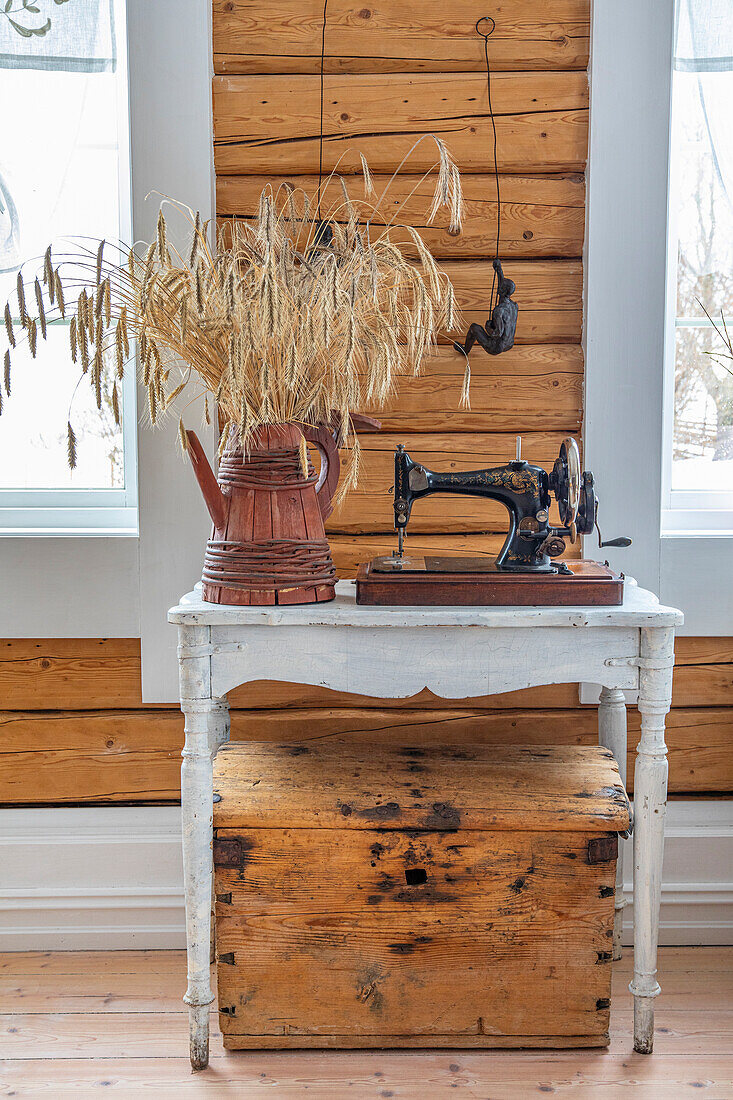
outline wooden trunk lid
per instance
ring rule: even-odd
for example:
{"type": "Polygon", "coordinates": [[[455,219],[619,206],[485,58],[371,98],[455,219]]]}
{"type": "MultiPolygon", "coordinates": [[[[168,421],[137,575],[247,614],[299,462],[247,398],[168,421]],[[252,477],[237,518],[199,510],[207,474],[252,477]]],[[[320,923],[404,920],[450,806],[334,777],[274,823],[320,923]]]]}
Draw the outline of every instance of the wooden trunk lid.
{"type": "Polygon", "coordinates": [[[214,828],[359,829],[407,829],[437,831],[473,830],[625,832],[630,824],[628,800],[613,755],[605,748],[593,746],[502,747],[476,745],[460,748],[353,745],[233,743],[219,749],[214,769],[214,828]]]}

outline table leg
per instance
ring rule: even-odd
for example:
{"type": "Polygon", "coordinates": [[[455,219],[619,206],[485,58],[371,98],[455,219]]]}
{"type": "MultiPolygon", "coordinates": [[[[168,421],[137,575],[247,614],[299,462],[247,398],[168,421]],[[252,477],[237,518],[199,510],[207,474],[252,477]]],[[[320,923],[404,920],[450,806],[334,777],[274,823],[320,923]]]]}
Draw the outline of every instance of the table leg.
{"type": "Polygon", "coordinates": [[[209,1064],[209,1007],[213,1000],[210,978],[210,954],[212,875],[212,819],[213,797],[212,755],[228,733],[228,710],[226,701],[217,699],[183,699],[181,704],[185,717],[185,745],[182,755],[182,819],[184,882],[186,909],[188,984],[184,1000],[189,1006],[191,1064],[194,1070],[203,1069],[209,1064]]]}
{"type": "Polygon", "coordinates": [[[657,951],[667,784],[667,767],[665,736],[665,718],[670,707],[674,653],[674,631],[667,629],[643,628],[641,632],[641,658],[638,708],[641,714],[641,734],[635,768],[633,849],[634,857],[634,976],[629,987],[634,997],[634,1050],[646,1054],[653,1052],[654,1000],[661,990],[657,980],[657,951]]]}
{"type": "MultiPolygon", "coordinates": [[[[625,695],[622,689],[602,687],[600,695],[598,714],[598,725],[599,743],[610,750],[616,759],[623,785],[626,786],[627,757],[627,728],[625,695]]],[[[623,896],[623,862],[624,844],[621,840],[617,862],[613,938],[613,959],[617,960],[622,958],[622,948],[621,941],[624,903],[623,896]]]]}

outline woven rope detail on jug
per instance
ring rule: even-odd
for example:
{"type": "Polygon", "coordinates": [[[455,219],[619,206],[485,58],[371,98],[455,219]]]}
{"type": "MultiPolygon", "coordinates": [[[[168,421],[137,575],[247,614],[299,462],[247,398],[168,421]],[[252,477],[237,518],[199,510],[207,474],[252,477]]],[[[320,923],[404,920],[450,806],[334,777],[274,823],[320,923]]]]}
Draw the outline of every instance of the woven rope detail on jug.
{"type": "Polygon", "coordinates": [[[251,452],[244,458],[241,451],[231,452],[225,451],[221,459],[218,470],[218,480],[220,484],[252,489],[265,488],[278,488],[285,485],[294,489],[299,489],[315,483],[316,475],[313,465],[308,462],[308,476],[304,478],[298,449],[276,449],[262,452],[251,452]]]}
{"type": "Polygon", "coordinates": [[[285,539],[273,539],[254,542],[208,541],[202,578],[205,583],[243,591],[273,591],[285,585],[305,587],[335,584],[336,575],[327,540],[285,539]]]}

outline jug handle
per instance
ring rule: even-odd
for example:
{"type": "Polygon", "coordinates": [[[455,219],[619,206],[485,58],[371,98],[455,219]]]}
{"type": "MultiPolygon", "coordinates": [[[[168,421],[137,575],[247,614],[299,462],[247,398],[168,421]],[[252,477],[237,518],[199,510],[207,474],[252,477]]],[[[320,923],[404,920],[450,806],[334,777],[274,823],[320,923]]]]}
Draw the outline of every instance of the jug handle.
{"type": "Polygon", "coordinates": [[[315,426],[306,424],[300,426],[302,433],[307,441],[314,445],[319,452],[321,460],[321,467],[315,488],[323,520],[327,519],[333,510],[332,499],[336,491],[340,474],[340,458],[338,449],[332,432],[322,425],[315,426]]]}

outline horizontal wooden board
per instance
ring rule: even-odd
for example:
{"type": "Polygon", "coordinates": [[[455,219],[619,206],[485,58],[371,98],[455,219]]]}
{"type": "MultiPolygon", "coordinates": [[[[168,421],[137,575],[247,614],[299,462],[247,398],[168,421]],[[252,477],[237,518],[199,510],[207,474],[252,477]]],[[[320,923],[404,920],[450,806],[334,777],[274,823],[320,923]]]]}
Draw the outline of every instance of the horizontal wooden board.
{"type": "MultiPolygon", "coordinates": [[[[332,0],[328,8],[324,65],[326,73],[484,71],[483,41],[476,34],[477,7],[474,0],[455,0],[443,11],[420,0],[388,0],[377,7],[352,5],[344,0],[332,0]]],[[[318,73],[320,65],[323,6],[321,0],[276,0],[265,5],[255,0],[213,0],[213,36],[214,68],[216,73],[318,73]]],[[[509,0],[494,10],[497,26],[489,44],[492,70],[563,70],[587,68],[589,50],[589,0],[554,0],[550,3],[533,0],[509,0]]]]}
{"type": "MultiPolygon", "coordinates": [[[[229,696],[232,707],[262,710],[276,707],[284,711],[301,708],[363,707],[381,709],[386,702],[375,697],[334,692],[322,687],[269,681],[259,681],[233,689],[229,696]]],[[[570,708],[580,706],[577,684],[554,684],[467,700],[443,700],[426,689],[409,698],[388,700],[388,710],[394,708],[399,712],[413,708],[457,709],[463,707],[477,707],[483,710],[491,710],[518,707],[570,708]]]]}
{"type": "Polygon", "coordinates": [[[474,745],[468,750],[407,746],[402,743],[383,745],[377,755],[368,743],[285,745],[278,743],[224,744],[215,759],[214,788],[221,798],[214,805],[214,828],[433,829],[470,829],[560,831],[566,828],[595,831],[622,831],[628,827],[628,807],[611,754],[598,746],[527,747],[474,745]]]}
{"type": "Polygon", "coordinates": [[[673,683],[673,705],[698,706],[733,706],[733,638],[686,638],[682,637],[675,640],[675,667],[673,683]]]}
{"type": "Polygon", "coordinates": [[[387,1040],[378,1033],[368,1034],[361,1030],[350,1033],[347,1037],[320,1033],[294,1036],[285,1043],[281,1035],[246,1035],[229,1033],[221,1037],[224,1051],[235,1050],[305,1052],[313,1049],[328,1050],[331,1055],[344,1051],[351,1055],[357,1051],[387,1048],[396,1053],[401,1050],[432,1052],[446,1048],[450,1050],[459,1047],[467,1052],[498,1050],[506,1052],[529,1047],[535,1052],[550,1050],[557,1054],[556,1048],[599,1048],[609,1046],[608,1032],[574,1036],[534,1036],[530,1045],[522,1035],[500,1036],[461,1032],[458,1040],[454,1033],[431,1033],[427,1036],[404,1035],[390,1036],[387,1040]]]}
{"type": "MultiPolygon", "coordinates": [[[[513,435],[481,433],[443,435],[436,433],[402,433],[398,436],[385,432],[361,436],[360,474],[357,487],[333,513],[327,524],[327,531],[336,533],[361,534],[393,531],[394,521],[391,490],[394,482],[394,453],[397,443],[404,443],[411,457],[435,472],[467,471],[504,464],[515,456],[515,439],[513,435]]],[[[436,494],[414,503],[408,530],[408,540],[413,533],[507,532],[509,515],[504,505],[488,499],[450,494],[436,494]]],[[[533,433],[523,436],[523,458],[551,470],[565,433],[561,433],[533,433]]]]}
{"type": "Polygon", "coordinates": [[[710,637],[702,636],[690,637],[682,636],[675,639],[676,666],[679,668],[705,665],[712,666],[721,666],[733,663],[733,637],[710,637]]]}
{"type": "MultiPolygon", "coordinates": [[[[373,171],[390,173],[401,167],[407,172],[423,172],[435,164],[435,144],[422,139],[403,166],[402,162],[414,142],[427,133],[444,138],[461,171],[483,172],[493,168],[493,138],[486,97],[486,77],[480,73],[437,75],[415,73],[408,75],[332,75],[325,78],[323,166],[328,171],[361,171],[360,153],[365,155],[373,171]]],[[[268,76],[217,76],[213,82],[214,154],[216,175],[318,173],[319,159],[320,80],[316,75],[272,75],[268,76]]],[[[587,157],[588,101],[587,75],[583,72],[495,73],[492,82],[492,102],[496,118],[499,168],[506,172],[583,171],[587,157]]]]}
{"type": "MultiPolygon", "coordinates": [[[[482,174],[463,174],[462,181],[465,204],[465,219],[462,231],[457,235],[448,232],[449,220],[447,211],[442,208],[431,225],[426,223],[435,185],[435,178],[401,174],[390,185],[388,175],[374,175],[375,194],[362,201],[363,185],[361,177],[345,177],[349,193],[362,209],[365,220],[371,217],[375,228],[392,219],[418,229],[435,258],[482,258],[493,254],[495,248],[497,204],[494,179],[482,174]]],[[[583,249],[585,210],[583,176],[504,176],[500,178],[501,212],[501,255],[510,258],[580,257],[583,249]]],[[[216,202],[220,226],[224,227],[232,217],[248,219],[256,215],[261,191],[268,184],[275,194],[283,183],[302,190],[311,197],[317,193],[317,176],[218,176],[216,202]]],[[[340,182],[332,178],[322,191],[322,211],[328,216],[332,210],[337,220],[342,194],[340,182]]],[[[393,239],[406,241],[408,252],[411,244],[408,234],[393,230],[393,239]]]]}
{"type": "Polygon", "coordinates": [[[0,804],[94,803],[179,801],[180,796],[180,756],[183,740],[182,716],[175,710],[140,710],[134,711],[94,711],[0,712],[0,804]]]}
{"type": "MultiPolygon", "coordinates": [[[[518,260],[505,265],[505,276],[515,281],[516,290],[512,296],[519,306],[518,333],[522,314],[545,311],[576,314],[582,310],[583,276],[581,260],[518,260]]],[[[469,321],[481,317],[485,320],[494,267],[490,261],[466,260],[462,261],[447,261],[440,266],[454,285],[458,305],[466,314],[469,321]]]]}
{"type": "MultiPolygon", "coordinates": [[[[582,265],[579,260],[542,260],[538,261],[513,261],[504,265],[505,275],[516,283],[516,290],[513,296],[519,307],[515,338],[517,344],[579,343],[582,335],[582,302],[583,288],[582,265]]],[[[441,266],[454,284],[457,302],[463,314],[464,328],[475,322],[483,326],[487,320],[493,268],[489,261],[446,261],[441,266]]],[[[471,356],[471,362],[485,354],[477,345],[471,356]]],[[[438,337],[441,343],[450,343],[455,335],[438,337]]]]}
{"type": "MultiPolygon", "coordinates": [[[[568,684],[515,693],[507,701],[523,709],[489,709],[493,699],[447,702],[425,693],[395,708],[378,699],[345,706],[342,697],[329,707],[326,691],[311,699],[306,688],[277,684],[254,684],[233,694],[239,701],[259,703],[261,709],[232,711],[232,740],[285,741],[293,743],[361,741],[377,744],[408,738],[420,745],[442,744],[459,746],[471,744],[588,745],[597,742],[596,710],[577,706],[577,687],[568,684]],[[299,690],[303,695],[299,707],[291,705],[299,690]]],[[[138,710],[124,711],[0,712],[0,802],[8,805],[93,802],[178,801],[180,793],[180,754],[183,744],[183,718],[177,710],[138,710]]],[[[667,720],[670,794],[733,792],[733,708],[674,708],[667,720]]],[[[628,788],[633,790],[633,770],[639,733],[639,713],[629,708],[628,788]]]]}
{"type": "MultiPolygon", "coordinates": [[[[352,928],[354,920],[362,919],[365,931],[384,920],[397,924],[400,932],[415,937],[418,912],[424,920],[424,909],[431,904],[448,907],[459,945],[466,945],[460,933],[485,916],[482,905],[495,903],[495,927],[513,935],[516,946],[527,945],[527,913],[534,910],[545,927],[557,929],[562,920],[582,917],[590,899],[587,894],[603,868],[613,882],[613,868],[587,862],[587,832],[572,828],[558,832],[457,829],[450,831],[407,832],[389,828],[340,830],[343,841],[335,845],[331,830],[319,828],[217,828],[215,823],[216,893],[232,894],[218,905],[218,915],[233,925],[245,925],[269,911],[278,918],[297,894],[307,903],[307,913],[321,918],[330,912],[352,928]],[[430,869],[425,889],[406,889],[405,869],[414,866],[430,869]],[[574,879],[555,912],[549,898],[558,895],[569,879],[574,879]],[[460,914],[452,906],[460,898],[439,897],[439,891],[461,896],[460,914]],[[534,864],[517,890],[517,875],[534,864]],[[506,910],[521,894],[520,912],[506,910]]],[[[419,954],[419,941],[412,951],[389,951],[383,961],[409,965],[408,955],[419,954]]],[[[421,781],[409,777],[410,785],[421,781]]]]}
{"type": "Polygon", "coordinates": [[[140,639],[130,639],[5,639],[0,641],[0,705],[3,710],[36,709],[40,710],[85,709],[141,706],[140,639]]]}
{"type": "Polygon", "coordinates": [[[497,357],[477,352],[471,355],[470,408],[461,408],[460,401],[465,365],[464,357],[449,347],[440,347],[425,362],[419,376],[400,376],[394,395],[383,408],[363,409],[380,419],[384,431],[487,431],[523,433],[530,424],[534,430],[581,430],[583,387],[583,354],[580,345],[549,345],[517,346],[497,357]]]}

